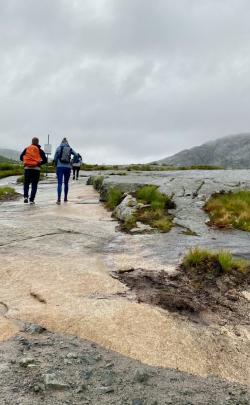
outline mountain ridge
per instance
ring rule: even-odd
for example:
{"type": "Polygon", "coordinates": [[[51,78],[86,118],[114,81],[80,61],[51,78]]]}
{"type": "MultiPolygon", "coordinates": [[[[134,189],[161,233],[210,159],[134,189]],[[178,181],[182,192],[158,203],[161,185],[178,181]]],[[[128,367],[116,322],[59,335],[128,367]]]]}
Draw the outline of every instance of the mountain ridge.
{"type": "Polygon", "coordinates": [[[214,166],[221,166],[225,168],[236,169],[250,169],[250,133],[243,133],[245,134],[231,135],[227,136],[210,141],[198,146],[183,150],[173,155],[155,162],[153,163],[175,166],[209,165],[214,166]]]}
{"type": "Polygon", "coordinates": [[[11,149],[4,148],[0,148],[0,156],[9,160],[19,161],[21,152],[11,149]]]}

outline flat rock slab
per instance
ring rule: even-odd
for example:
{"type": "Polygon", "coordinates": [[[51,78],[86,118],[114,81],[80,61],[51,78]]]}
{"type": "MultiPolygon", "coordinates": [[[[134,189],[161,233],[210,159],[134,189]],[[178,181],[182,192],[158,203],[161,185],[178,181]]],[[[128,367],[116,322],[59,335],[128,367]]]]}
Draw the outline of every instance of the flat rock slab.
{"type": "MultiPolygon", "coordinates": [[[[218,246],[218,241],[206,236],[202,239],[183,235],[176,229],[165,235],[125,235],[116,231],[117,222],[111,220],[111,214],[100,204],[77,204],[82,200],[87,201],[96,200],[98,195],[91,186],[86,186],[85,180],[80,180],[79,183],[71,184],[69,203],[56,206],[56,188],[52,183],[40,186],[36,207],[24,206],[22,201],[0,204],[0,222],[1,226],[0,243],[1,266],[0,301],[8,311],[2,310],[0,317],[0,340],[4,341],[15,335],[21,328],[21,322],[28,322],[40,325],[56,333],[73,335],[96,342],[104,347],[153,366],[169,367],[204,376],[213,374],[232,381],[244,382],[249,381],[249,342],[246,328],[240,327],[238,337],[228,325],[223,327],[194,325],[182,317],[148,305],[134,302],[125,296],[126,286],[111,277],[110,271],[131,267],[150,269],[172,269],[186,249],[198,240],[218,246]]],[[[233,244],[239,252],[244,246],[241,233],[229,240],[221,238],[222,246],[233,244]]],[[[247,238],[245,248],[249,250],[249,237],[247,238]]]]}

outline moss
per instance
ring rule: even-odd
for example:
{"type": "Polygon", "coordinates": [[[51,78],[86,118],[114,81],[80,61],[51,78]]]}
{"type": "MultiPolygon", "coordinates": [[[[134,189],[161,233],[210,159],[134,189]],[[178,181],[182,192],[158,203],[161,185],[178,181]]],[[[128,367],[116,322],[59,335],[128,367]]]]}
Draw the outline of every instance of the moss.
{"type": "Polygon", "coordinates": [[[250,231],[250,191],[246,190],[242,191],[216,194],[211,197],[205,205],[204,210],[209,214],[210,220],[210,224],[215,226],[219,228],[232,228],[239,229],[245,231],[250,231]]]}

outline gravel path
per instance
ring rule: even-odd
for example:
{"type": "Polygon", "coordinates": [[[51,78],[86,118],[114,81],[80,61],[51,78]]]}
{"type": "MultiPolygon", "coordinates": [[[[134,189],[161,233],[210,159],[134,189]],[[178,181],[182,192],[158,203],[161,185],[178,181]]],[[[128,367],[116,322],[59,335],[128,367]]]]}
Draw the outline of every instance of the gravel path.
{"type": "Polygon", "coordinates": [[[73,337],[56,335],[43,330],[37,325],[25,325],[24,332],[0,346],[0,373],[1,405],[76,405],[80,404],[135,405],[163,405],[167,404],[178,405],[248,405],[250,400],[250,393],[245,386],[226,382],[212,377],[204,379],[174,370],[150,367],[106,350],[93,343],[73,337]]]}

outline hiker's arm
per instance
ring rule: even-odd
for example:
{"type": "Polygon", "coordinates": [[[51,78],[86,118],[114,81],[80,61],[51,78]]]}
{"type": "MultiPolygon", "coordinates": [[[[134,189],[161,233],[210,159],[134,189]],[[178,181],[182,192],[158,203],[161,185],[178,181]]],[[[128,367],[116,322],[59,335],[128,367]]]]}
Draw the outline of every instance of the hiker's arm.
{"type": "Polygon", "coordinates": [[[26,149],[24,149],[24,150],[20,156],[20,160],[23,161],[23,158],[26,153],[26,149]]]}
{"type": "Polygon", "coordinates": [[[59,156],[59,152],[57,148],[56,150],[53,161],[55,164],[56,166],[58,161],[59,156]]]}
{"type": "Polygon", "coordinates": [[[76,153],[72,148],[71,150],[71,154],[75,156],[73,157],[78,157],[78,153],[76,153]]]}
{"type": "Polygon", "coordinates": [[[41,165],[43,165],[47,163],[48,161],[47,157],[46,156],[44,151],[42,150],[40,150],[41,159],[42,159],[41,165]]]}

